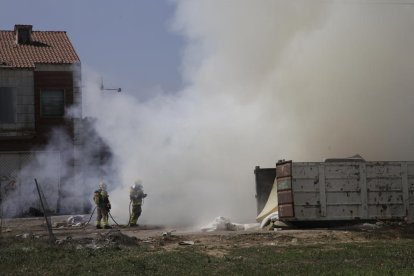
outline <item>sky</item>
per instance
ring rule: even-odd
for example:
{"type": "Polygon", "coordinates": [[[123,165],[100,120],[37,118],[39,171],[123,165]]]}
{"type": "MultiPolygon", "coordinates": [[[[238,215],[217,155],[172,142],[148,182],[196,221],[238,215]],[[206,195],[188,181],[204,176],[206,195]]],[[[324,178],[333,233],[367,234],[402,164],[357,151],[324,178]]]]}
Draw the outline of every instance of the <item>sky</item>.
{"type": "Polygon", "coordinates": [[[2,0],[0,4],[0,30],[13,30],[15,24],[26,24],[33,25],[33,30],[48,31],[66,31],[81,60],[83,66],[99,73],[108,87],[120,87],[132,94],[144,98],[148,97],[151,92],[160,90],[170,93],[177,91],[182,85],[180,74],[181,52],[183,45],[183,40],[181,36],[171,31],[171,23],[174,12],[174,6],[171,2],[162,0],[153,1],[149,0],[129,0],[117,1],[83,0],[65,1],[43,0],[36,1],[25,0],[2,0]]]}
{"type": "Polygon", "coordinates": [[[96,129],[113,151],[116,161],[119,183],[110,183],[113,213],[119,220],[126,220],[128,186],[137,178],[143,179],[147,197],[142,220],[153,223],[199,225],[220,216],[227,216],[239,222],[253,222],[256,214],[254,171],[255,166],[274,167],[277,160],[318,161],[331,157],[348,157],[358,153],[368,160],[414,160],[414,77],[414,33],[414,1],[334,0],[247,0],[149,1],[2,1],[0,12],[0,28],[12,29],[14,24],[33,24],[35,30],[66,30],[82,60],[84,114],[97,118],[96,129]],[[106,86],[122,87],[123,93],[102,93],[98,87],[103,76],[106,86]],[[20,14],[13,12],[27,5],[20,14]]]}

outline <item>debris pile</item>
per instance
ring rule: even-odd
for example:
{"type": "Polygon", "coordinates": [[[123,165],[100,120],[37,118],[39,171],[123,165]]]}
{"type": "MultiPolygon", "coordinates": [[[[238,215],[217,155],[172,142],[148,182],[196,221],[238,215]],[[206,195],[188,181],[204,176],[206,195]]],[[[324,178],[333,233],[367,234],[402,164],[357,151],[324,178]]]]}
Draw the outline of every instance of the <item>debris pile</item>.
{"type": "Polygon", "coordinates": [[[254,230],[258,230],[259,228],[259,223],[245,224],[232,223],[230,219],[225,217],[219,216],[214,219],[214,221],[205,226],[201,228],[201,231],[205,232],[220,231],[237,231],[254,230]]]}
{"type": "Polygon", "coordinates": [[[81,227],[87,224],[88,222],[88,217],[83,215],[76,215],[68,217],[65,221],[58,222],[55,222],[53,225],[54,228],[76,227],[81,227]]]}
{"type": "Polygon", "coordinates": [[[132,237],[124,234],[122,233],[118,230],[113,230],[102,236],[103,240],[121,245],[137,245],[138,240],[136,237],[132,237]]]}

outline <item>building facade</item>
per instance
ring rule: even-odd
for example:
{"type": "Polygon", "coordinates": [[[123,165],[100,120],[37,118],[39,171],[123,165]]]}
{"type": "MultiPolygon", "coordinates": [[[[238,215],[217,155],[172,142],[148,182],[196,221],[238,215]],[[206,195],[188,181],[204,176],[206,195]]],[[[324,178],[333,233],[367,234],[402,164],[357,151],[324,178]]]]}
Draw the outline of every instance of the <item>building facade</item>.
{"type": "Polygon", "coordinates": [[[32,25],[15,25],[13,30],[0,30],[0,193],[3,211],[8,212],[10,216],[19,216],[28,212],[27,207],[35,208],[35,198],[32,194],[34,185],[34,178],[39,178],[49,204],[50,210],[57,213],[65,212],[61,207],[69,205],[61,201],[70,200],[61,192],[65,190],[64,186],[76,181],[76,175],[79,167],[80,123],[82,114],[81,107],[82,94],[81,89],[81,62],[65,31],[34,31],[32,25]]]}

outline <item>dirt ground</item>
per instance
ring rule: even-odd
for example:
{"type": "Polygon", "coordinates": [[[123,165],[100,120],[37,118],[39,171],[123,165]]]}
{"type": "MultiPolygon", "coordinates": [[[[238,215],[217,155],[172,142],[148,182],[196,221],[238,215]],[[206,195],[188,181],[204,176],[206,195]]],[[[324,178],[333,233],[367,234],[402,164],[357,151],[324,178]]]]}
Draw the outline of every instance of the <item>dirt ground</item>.
{"type": "MultiPolygon", "coordinates": [[[[134,228],[114,225],[112,229],[97,229],[91,224],[84,226],[71,226],[66,223],[68,216],[58,216],[51,219],[53,235],[56,239],[55,243],[60,244],[67,242],[77,243],[81,246],[98,248],[108,242],[118,244],[122,246],[132,246],[145,244],[156,250],[173,250],[179,247],[196,245],[202,248],[205,253],[214,256],[224,256],[229,249],[237,247],[246,247],[262,245],[275,245],[280,246],[345,243],[354,242],[365,242],[373,240],[414,239],[414,224],[406,224],[402,222],[381,222],[343,227],[329,228],[297,229],[277,229],[278,231],[261,230],[249,231],[231,231],[197,232],[169,227],[150,225],[143,225],[134,228]]],[[[1,223],[1,236],[22,239],[49,239],[49,233],[44,218],[21,218],[19,219],[4,219],[1,223]]]]}

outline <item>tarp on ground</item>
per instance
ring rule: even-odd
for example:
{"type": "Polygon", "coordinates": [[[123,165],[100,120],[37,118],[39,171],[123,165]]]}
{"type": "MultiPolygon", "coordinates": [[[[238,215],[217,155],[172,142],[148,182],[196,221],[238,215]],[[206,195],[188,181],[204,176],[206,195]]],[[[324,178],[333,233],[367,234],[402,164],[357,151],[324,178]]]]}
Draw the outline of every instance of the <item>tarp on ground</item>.
{"type": "Polygon", "coordinates": [[[256,219],[257,222],[260,222],[266,217],[270,214],[278,211],[278,204],[277,189],[277,185],[276,178],[273,184],[272,189],[270,193],[267,201],[263,209],[256,219]]]}
{"type": "Polygon", "coordinates": [[[260,226],[260,224],[258,223],[252,223],[246,224],[232,223],[230,219],[225,217],[219,216],[220,217],[216,217],[214,221],[203,227],[200,229],[204,232],[219,231],[239,231],[258,230],[260,226]]]}

